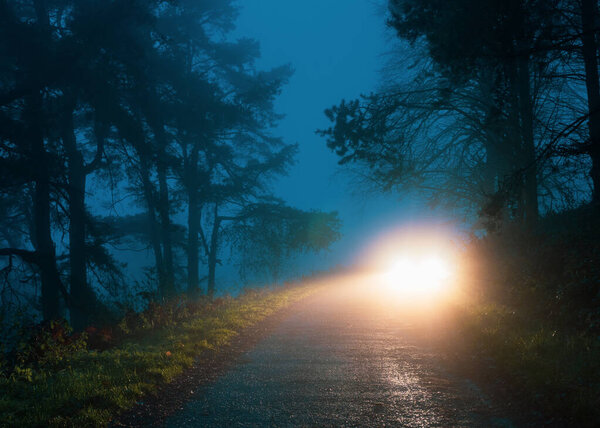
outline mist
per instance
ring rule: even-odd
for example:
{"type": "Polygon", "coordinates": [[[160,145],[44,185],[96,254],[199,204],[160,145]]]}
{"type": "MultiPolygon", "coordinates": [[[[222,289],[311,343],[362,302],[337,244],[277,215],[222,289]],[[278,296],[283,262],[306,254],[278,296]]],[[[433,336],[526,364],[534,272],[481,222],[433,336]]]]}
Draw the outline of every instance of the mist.
{"type": "MultiPolygon", "coordinates": [[[[498,371],[475,370],[526,390],[528,413],[551,416],[558,426],[593,421],[599,414],[592,409],[597,386],[580,385],[576,379],[596,379],[600,315],[598,207],[600,203],[600,16],[598,0],[507,1],[437,0],[275,1],[195,0],[0,0],[0,387],[14,392],[28,383],[51,388],[44,379],[61,371],[65,361],[100,352],[129,352],[126,344],[144,345],[151,372],[159,360],[180,374],[207,349],[213,350],[280,310],[296,315],[281,324],[324,340],[325,323],[345,318],[345,300],[370,329],[384,322],[376,308],[381,302],[403,336],[436,341],[435,362],[465,354],[495,361],[498,371]],[[290,305],[323,292],[300,311],[290,305]],[[545,368],[568,366],[564,377],[556,377],[545,368]],[[323,326],[316,328],[305,315],[314,310],[323,326]],[[460,350],[440,337],[463,337],[460,350]],[[402,329],[413,322],[423,327],[418,335],[402,329]],[[553,407],[565,397],[569,404],[557,415],[553,407]],[[359,302],[377,301],[361,311],[359,302]],[[585,361],[568,362],[581,352],[585,361]],[[543,392],[542,378],[552,387],[543,392]]],[[[115,409],[127,409],[159,383],[141,387],[105,412],[94,407],[91,426],[114,422],[115,409]]],[[[38,426],[64,416],[50,404],[27,424],[38,426]]],[[[377,422],[399,421],[376,403],[370,411],[384,415],[377,422]]],[[[336,329],[356,338],[367,333],[340,324],[336,329]]],[[[392,364],[383,343],[376,344],[383,362],[392,364]]],[[[388,325],[386,344],[400,341],[388,325]]],[[[331,421],[321,408],[313,421],[331,421]]],[[[10,424],[24,422],[13,408],[10,424]]],[[[178,376],[162,373],[166,385],[178,376]]],[[[385,376],[373,365],[371,376],[385,376]]]]}

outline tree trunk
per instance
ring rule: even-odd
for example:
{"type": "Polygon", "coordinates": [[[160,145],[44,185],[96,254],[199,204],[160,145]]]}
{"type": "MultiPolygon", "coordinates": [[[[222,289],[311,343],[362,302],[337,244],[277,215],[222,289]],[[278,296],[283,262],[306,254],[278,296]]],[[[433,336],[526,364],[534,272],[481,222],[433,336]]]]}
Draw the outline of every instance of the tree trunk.
{"type": "Polygon", "coordinates": [[[199,238],[198,240],[200,217],[200,211],[198,204],[197,197],[190,195],[189,199],[188,214],[188,245],[187,249],[188,279],[188,292],[190,296],[196,296],[200,294],[199,279],[199,238]]]}
{"type": "Polygon", "coordinates": [[[520,121],[520,108],[518,88],[518,70],[516,56],[515,52],[511,52],[510,58],[505,69],[508,87],[509,111],[509,125],[507,128],[507,146],[504,152],[508,161],[509,167],[504,182],[505,186],[508,186],[511,193],[511,200],[512,204],[510,217],[523,224],[525,216],[525,206],[522,188],[524,186],[522,174],[518,173],[522,164],[523,166],[522,153],[522,129],[520,121]]]}
{"type": "Polygon", "coordinates": [[[523,200],[525,208],[524,212],[525,216],[525,223],[529,228],[533,228],[537,223],[539,212],[537,175],[537,167],[534,134],[533,129],[533,105],[531,97],[531,89],[529,63],[529,57],[522,53],[519,62],[519,73],[518,77],[519,93],[520,116],[521,122],[522,146],[524,177],[524,184],[523,189],[524,195],[523,200]]]}
{"type": "Polygon", "coordinates": [[[221,221],[218,215],[218,204],[215,203],[214,212],[214,221],[211,236],[208,258],[208,281],[207,290],[209,297],[213,297],[215,292],[216,286],[216,270],[217,260],[218,243],[220,223],[221,221]]]}
{"type": "Polygon", "coordinates": [[[199,230],[201,218],[201,212],[199,204],[198,191],[198,176],[197,172],[198,164],[198,151],[196,147],[193,147],[188,166],[187,182],[188,194],[188,243],[187,248],[188,292],[190,296],[197,296],[200,290],[199,285],[199,230]]]}
{"type": "Polygon", "coordinates": [[[164,150],[160,150],[158,154],[157,167],[159,186],[159,198],[158,211],[160,219],[160,233],[163,250],[163,257],[165,281],[162,293],[164,297],[171,297],[175,294],[174,271],[172,245],[171,238],[170,205],[166,168],[165,155],[164,150]]]}
{"type": "Polygon", "coordinates": [[[59,293],[61,279],[56,264],[55,246],[51,234],[50,205],[50,179],[49,160],[44,145],[44,139],[42,119],[42,94],[35,94],[27,102],[27,119],[33,158],[34,180],[33,211],[34,232],[33,236],[34,246],[39,256],[39,264],[41,283],[41,299],[43,320],[49,320],[56,319],[61,317],[59,293]]]}
{"type": "Polygon", "coordinates": [[[595,36],[596,32],[596,23],[598,16],[598,8],[595,0],[581,0],[582,30],[582,51],[584,62],[589,116],[588,123],[590,134],[590,140],[587,152],[591,158],[592,162],[592,166],[590,174],[593,184],[593,204],[600,204],[600,88],[597,51],[598,53],[598,43],[595,36]]]}
{"type": "Polygon", "coordinates": [[[165,288],[165,284],[164,265],[159,230],[159,225],[156,216],[156,205],[153,187],[150,178],[150,170],[148,161],[145,156],[141,151],[137,151],[140,158],[140,177],[144,194],[144,198],[146,201],[147,211],[150,228],[149,232],[151,245],[154,253],[158,280],[158,289],[159,295],[165,288]]]}
{"type": "MultiPolygon", "coordinates": [[[[56,319],[61,317],[59,294],[61,281],[56,262],[55,246],[51,235],[50,204],[50,177],[49,160],[44,145],[43,114],[42,108],[43,100],[40,92],[27,99],[27,111],[30,135],[34,165],[35,184],[33,205],[34,229],[34,245],[39,255],[39,264],[42,287],[42,311],[44,320],[56,319]]],[[[34,0],[33,4],[35,11],[38,25],[44,34],[49,44],[51,41],[50,24],[45,0],[34,0]]]]}
{"type": "Polygon", "coordinates": [[[73,122],[74,101],[70,100],[67,104],[64,112],[62,138],[68,160],[69,228],[70,291],[71,298],[73,303],[70,308],[71,318],[71,323],[76,330],[81,330],[88,326],[96,309],[96,297],[87,280],[86,217],[85,199],[86,179],[87,174],[82,153],[78,150],[73,122]]]}
{"type": "Polygon", "coordinates": [[[55,246],[52,240],[51,233],[49,205],[49,183],[44,179],[36,180],[35,198],[34,201],[34,216],[35,220],[37,251],[40,257],[40,263],[42,306],[43,319],[48,320],[57,319],[62,317],[62,312],[60,308],[59,292],[60,282],[60,276],[56,264],[55,246]]]}
{"type": "Polygon", "coordinates": [[[160,220],[158,234],[162,248],[163,279],[160,284],[159,290],[162,297],[169,298],[175,294],[174,265],[171,237],[170,205],[167,175],[167,166],[166,157],[167,139],[165,134],[164,125],[159,112],[160,104],[159,97],[151,91],[145,94],[145,99],[144,114],[154,135],[156,146],[156,166],[158,178],[158,202],[155,206],[160,220]]]}
{"type": "MultiPolygon", "coordinates": [[[[171,237],[170,206],[167,172],[166,152],[167,142],[163,123],[160,114],[160,101],[157,95],[151,91],[144,94],[143,104],[143,112],[154,135],[156,146],[156,157],[155,162],[158,178],[158,201],[154,198],[147,198],[149,202],[153,202],[153,207],[148,209],[158,227],[156,236],[159,240],[158,247],[162,247],[162,267],[159,277],[159,292],[162,298],[168,298],[175,294],[174,265],[171,237]],[[154,208],[158,214],[159,223],[154,216],[154,208]]],[[[149,167],[145,174],[150,185],[149,167]]],[[[148,166],[150,160],[147,156],[148,166]]]]}

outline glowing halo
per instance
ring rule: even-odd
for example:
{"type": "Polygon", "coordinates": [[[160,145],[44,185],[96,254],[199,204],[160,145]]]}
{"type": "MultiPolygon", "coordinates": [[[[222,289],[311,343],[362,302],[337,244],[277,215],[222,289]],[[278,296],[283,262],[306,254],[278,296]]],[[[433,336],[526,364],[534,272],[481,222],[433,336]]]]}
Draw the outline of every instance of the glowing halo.
{"type": "Polygon", "coordinates": [[[407,297],[411,296],[416,297],[431,297],[436,294],[443,292],[445,286],[451,275],[451,266],[449,262],[440,256],[434,255],[427,255],[418,257],[404,256],[396,256],[384,271],[382,277],[383,284],[393,292],[397,294],[401,294],[407,297]]]}

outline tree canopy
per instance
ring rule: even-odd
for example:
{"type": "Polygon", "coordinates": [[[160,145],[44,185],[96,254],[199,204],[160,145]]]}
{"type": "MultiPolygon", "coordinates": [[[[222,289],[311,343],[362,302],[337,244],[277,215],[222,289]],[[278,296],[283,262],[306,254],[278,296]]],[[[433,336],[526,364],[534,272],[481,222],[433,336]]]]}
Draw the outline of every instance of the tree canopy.
{"type": "Polygon", "coordinates": [[[124,242],[140,244],[152,252],[155,295],[167,299],[184,290],[195,296],[202,292],[200,269],[206,265],[207,293],[216,292],[216,267],[220,262],[219,253],[232,244],[227,231],[245,224],[286,224],[290,233],[274,236],[287,251],[322,250],[336,239],[339,227],[336,214],[299,211],[273,199],[270,183],[290,167],[298,148],[273,134],[273,128],[281,118],[273,104],[294,71],[288,64],[262,71],[256,64],[261,52],[255,40],[232,37],[239,8],[232,0],[191,1],[1,0],[0,5],[0,251],[4,284],[16,293],[2,307],[21,298],[31,302],[31,312],[41,311],[43,319],[55,319],[68,313],[75,328],[83,328],[98,317],[104,316],[119,290],[131,288],[117,246],[124,242]],[[314,227],[328,236],[318,243],[308,230],[314,227]],[[330,219],[321,226],[311,222],[321,215],[330,219]]]}
{"type": "Polygon", "coordinates": [[[599,100],[597,4],[593,1],[556,0],[552,1],[390,0],[387,24],[396,32],[401,46],[388,80],[381,91],[356,100],[344,101],[325,112],[333,126],[319,131],[343,164],[352,164],[364,171],[363,176],[382,190],[417,189],[434,201],[465,207],[470,215],[477,215],[489,230],[515,220],[534,228],[540,214],[592,200],[597,202],[600,193],[597,119],[599,100]]]}

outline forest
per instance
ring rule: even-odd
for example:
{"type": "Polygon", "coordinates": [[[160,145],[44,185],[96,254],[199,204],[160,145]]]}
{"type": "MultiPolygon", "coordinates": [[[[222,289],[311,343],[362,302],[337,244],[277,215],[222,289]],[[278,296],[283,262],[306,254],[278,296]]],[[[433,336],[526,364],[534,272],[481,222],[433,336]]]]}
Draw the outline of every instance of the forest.
{"type": "Polygon", "coordinates": [[[274,109],[274,101],[294,71],[289,64],[263,71],[255,65],[260,51],[255,40],[230,38],[238,10],[232,1],[115,1],[4,1],[0,5],[1,57],[0,194],[1,320],[6,321],[22,310],[41,321],[67,317],[75,330],[106,321],[139,304],[140,298],[169,299],[184,292],[191,296],[216,294],[216,270],[233,251],[240,269],[248,273],[268,274],[267,280],[278,282],[285,260],[300,252],[324,250],[338,237],[339,221],[335,213],[298,210],[271,194],[271,180],[284,174],[293,161],[298,146],[282,140],[271,131],[280,116],[274,109]],[[146,270],[147,280],[136,288],[123,256],[122,248],[147,249],[152,263],[146,270]]]}
{"type": "MultiPolygon", "coordinates": [[[[288,86],[312,95],[360,72],[349,67],[341,74],[323,72],[318,61],[297,64],[301,74],[310,66],[322,72],[303,87],[294,81],[296,63],[265,67],[260,43],[237,29],[246,4],[233,0],[0,0],[0,393],[0,415],[6,414],[7,426],[106,426],[111,423],[181,426],[598,426],[600,413],[600,4],[595,0],[380,0],[375,18],[387,34],[378,64],[378,84],[332,100],[313,127],[309,113],[293,119],[309,129],[335,166],[327,173],[344,173],[346,187],[314,181],[322,159],[310,158],[311,142],[298,140],[281,126],[292,103],[285,98],[288,86]],[[416,244],[386,289],[380,286],[381,272],[366,272],[359,257],[349,260],[344,251],[355,245],[344,233],[370,235],[367,216],[350,215],[353,194],[394,202],[400,211],[417,204],[420,210],[383,227],[389,236],[402,221],[432,237],[439,230],[425,221],[435,214],[453,227],[451,268],[459,291],[442,304],[389,293],[389,288],[427,288],[418,266],[442,266],[415,261],[420,250],[416,244]],[[249,341],[259,354],[243,354],[244,364],[207,382],[205,357],[227,360],[253,328],[267,334],[249,341]],[[204,385],[203,399],[182,398],[157,417],[151,408],[167,384],[182,385],[193,394],[204,385]],[[344,262],[317,276],[316,264],[303,259],[333,253],[344,262]],[[300,160],[303,170],[294,190],[282,195],[277,186],[300,160]],[[289,202],[294,191],[316,200],[312,209],[289,202]],[[472,399],[457,379],[467,379],[482,395],[472,399]],[[480,401],[499,405],[482,412],[461,405],[480,401]],[[374,381],[389,376],[394,369],[395,383],[374,381]],[[419,354],[423,341],[435,352],[419,354]],[[262,327],[275,319],[280,331],[262,327]],[[234,289],[223,278],[236,276],[234,289]],[[335,397],[340,408],[325,408],[335,397]]],[[[312,31],[324,39],[367,25],[368,17],[343,14],[354,7],[338,1],[327,32],[318,29],[317,2],[307,2],[315,23],[302,21],[303,34],[296,34],[307,58],[321,49],[310,44],[312,31]]],[[[276,28],[287,41],[273,6],[273,16],[260,16],[257,27],[276,28]]],[[[325,69],[345,60],[341,48],[328,53],[325,69]]],[[[360,42],[347,38],[360,59],[360,42]]]]}

